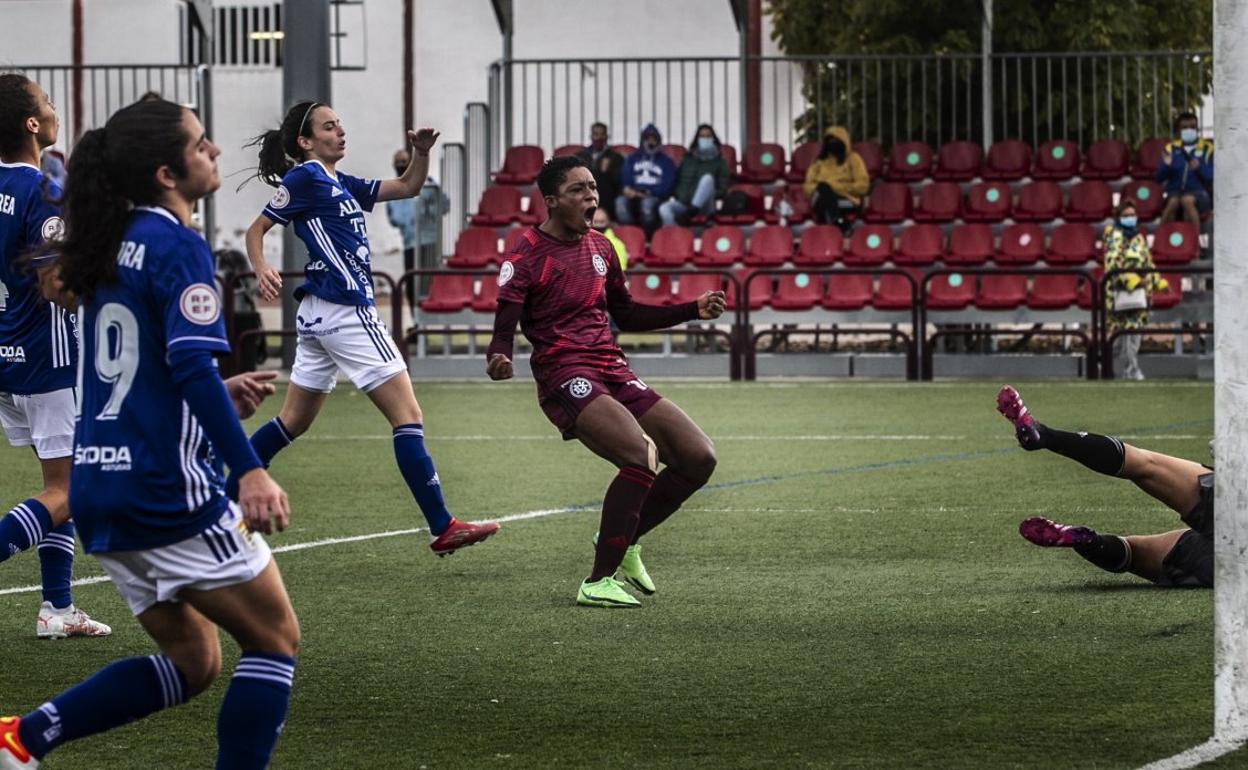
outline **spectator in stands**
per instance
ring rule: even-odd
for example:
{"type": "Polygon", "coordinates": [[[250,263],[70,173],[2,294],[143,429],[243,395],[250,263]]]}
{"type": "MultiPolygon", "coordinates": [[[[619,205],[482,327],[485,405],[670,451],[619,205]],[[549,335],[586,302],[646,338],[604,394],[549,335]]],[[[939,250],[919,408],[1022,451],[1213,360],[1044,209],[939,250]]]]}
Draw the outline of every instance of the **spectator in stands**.
{"type": "MultiPolygon", "coordinates": [[[[441,258],[438,247],[442,218],[450,211],[450,200],[429,176],[417,197],[390,200],[385,204],[388,222],[402,233],[404,273],[417,268],[435,268],[440,266],[441,258]]],[[[401,176],[410,163],[410,155],[405,148],[395,153],[393,163],[397,174],[401,176]]],[[[414,313],[418,282],[409,282],[406,288],[407,301],[410,310],[414,313]]],[[[427,279],[422,279],[420,289],[424,290],[427,279]]]]}
{"type": "Polygon", "coordinates": [[[848,232],[849,224],[848,215],[859,210],[870,187],[870,179],[865,164],[860,155],[853,151],[848,131],[843,126],[834,126],[827,129],[820,154],[815,162],[808,168],[803,188],[810,201],[815,220],[821,224],[835,224],[848,232]]]}
{"type": "Polygon", "coordinates": [[[1182,208],[1182,218],[1199,228],[1201,215],[1212,210],[1212,188],[1214,177],[1214,146],[1212,140],[1199,137],[1198,117],[1189,111],[1178,115],[1176,123],[1179,138],[1167,144],[1155,175],[1157,182],[1165,185],[1166,201],[1162,216],[1162,221],[1177,221],[1182,208]]]}
{"type": "Polygon", "coordinates": [[[591,143],[579,153],[589,167],[598,187],[600,207],[605,208],[610,212],[614,212],[619,191],[620,181],[624,160],[623,156],[609,146],[609,131],[607,125],[601,122],[597,122],[591,125],[591,143]]]}
{"type": "Polygon", "coordinates": [[[723,197],[728,187],[729,168],[720,153],[721,143],[714,129],[708,124],[701,124],[679,169],[673,196],[659,206],[659,212],[663,225],[686,224],[696,213],[708,216],[714,213],[716,199],[723,197]]]}
{"type": "Polygon", "coordinates": [[[616,200],[616,220],[622,224],[641,224],[649,236],[659,225],[658,207],[669,196],[675,184],[677,168],[674,162],[662,149],[662,136],[654,124],[647,124],[641,132],[641,146],[624,161],[621,177],[622,192],[616,200]]]}
{"type": "MultiPolygon", "coordinates": [[[[1108,332],[1111,336],[1118,331],[1138,329],[1147,325],[1149,301],[1153,291],[1167,288],[1167,282],[1154,272],[1124,272],[1110,278],[1106,283],[1105,306],[1108,332]]],[[[1154,266],[1149,245],[1143,232],[1139,229],[1136,205],[1132,199],[1124,197],[1117,206],[1115,222],[1105,228],[1102,238],[1104,246],[1104,267],[1107,272],[1115,270],[1142,271],[1151,270],[1154,266]]],[[[1140,334],[1124,334],[1114,341],[1114,364],[1117,375],[1125,379],[1143,380],[1144,376],[1139,366],[1138,355],[1141,339],[1140,334]]]]}
{"type": "Polygon", "coordinates": [[[595,209],[591,222],[591,228],[603,234],[614,248],[622,270],[627,270],[630,255],[625,244],[613,231],[610,217],[606,209],[600,206],[595,209]]]}

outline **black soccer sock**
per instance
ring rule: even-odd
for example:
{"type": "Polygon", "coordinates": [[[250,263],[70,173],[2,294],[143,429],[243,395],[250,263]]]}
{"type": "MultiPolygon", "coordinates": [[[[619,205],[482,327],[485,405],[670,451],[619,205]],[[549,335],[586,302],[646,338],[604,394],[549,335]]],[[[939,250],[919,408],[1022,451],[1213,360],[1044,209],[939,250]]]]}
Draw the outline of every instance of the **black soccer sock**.
{"type": "Polygon", "coordinates": [[[1072,459],[1099,473],[1112,476],[1119,476],[1125,461],[1125,451],[1123,443],[1114,437],[1084,432],[1075,433],[1057,430],[1036,422],[1036,427],[1040,435],[1042,447],[1072,459]]]}
{"type": "Polygon", "coordinates": [[[1117,573],[1123,572],[1130,568],[1131,560],[1131,549],[1125,538],[1113,535],[1098,535],[1096,541],[1088,544],[1075,546],[1074,550],[1085,559],[1096,566],[1107,571],[1117,573]]]}

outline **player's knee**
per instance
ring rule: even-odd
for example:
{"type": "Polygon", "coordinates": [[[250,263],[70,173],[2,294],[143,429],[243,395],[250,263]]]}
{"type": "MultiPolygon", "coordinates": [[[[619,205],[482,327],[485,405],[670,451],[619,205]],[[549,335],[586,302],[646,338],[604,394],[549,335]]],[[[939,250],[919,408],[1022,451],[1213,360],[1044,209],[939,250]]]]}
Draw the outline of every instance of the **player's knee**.
{"type": "Polygon", "coordinates": [[[714,447],[708,442],[693,453],[686,461],[687,468],[681,468],[682,475],[691,480],[703,484],[711,477],[717,465],[717,457],[714,447]]]}
{"type": "Polygon", "coordinates": [[[179,655],[175,653],[171,657],[186,681],[188,699],[195,696],[204,691],[212,684],[219,675],[221,670],[221,655],[219,646],[208,646],[199,648],[179,655]]]}

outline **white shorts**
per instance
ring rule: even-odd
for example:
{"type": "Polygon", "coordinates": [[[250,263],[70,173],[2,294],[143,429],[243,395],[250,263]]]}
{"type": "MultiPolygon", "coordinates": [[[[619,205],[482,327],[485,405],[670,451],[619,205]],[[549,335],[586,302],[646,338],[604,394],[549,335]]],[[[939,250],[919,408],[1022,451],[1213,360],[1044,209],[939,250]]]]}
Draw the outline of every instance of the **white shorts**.
{"type": "Polygon", "coordinates": [[[184,589],[208,591],[248,582],[258,577],[271,561],[271,550],[261,534],[247,532],[240,508],[231,501],[218,522],[197,535],[174,544],[149,550],[100,553],[95,556],[136,617],[159,602],[177,602],[179,593],[184,589]]]}
{"type": "Polygon", "coordinates": [[[75,388],[67,388],[47,393],[27,395],[0,393],[0,424],[11,446],[16,447],[34,446],[37,456],[41,459],[55,459],[72,455],[76,404],[75,388]]]}
{"type": "Polygon", "coordinates": [[[290,382],[306,390],[329,393],[334,387],[340,369],[360,391],[368,392],[382,384],[396,374],[407,370],[407,365],[392,340],[385,323],[380,320],[375,307],[339,305],[309,294],[300,303],[297,315],[298,344],[290,382]]]}

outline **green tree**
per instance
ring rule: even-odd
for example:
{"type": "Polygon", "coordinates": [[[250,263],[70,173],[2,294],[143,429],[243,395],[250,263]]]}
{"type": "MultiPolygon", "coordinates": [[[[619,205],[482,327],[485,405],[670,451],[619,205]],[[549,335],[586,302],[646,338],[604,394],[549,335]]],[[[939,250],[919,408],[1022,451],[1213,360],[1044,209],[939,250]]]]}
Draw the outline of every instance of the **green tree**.
{"type": "MultiPolygon", "coordinates": [[[[1085,143],[1111,135],[1133,143],[1149,135],[1168,135],[1172,116],[1183,109],[1195,109],[1212,86],[1212,62],[1206,52],[1212,47],[1212,0],[1167,3],[1125,0],[995,0],[993,37],[994,135],[1038,143],[1050,138],[1076,138],[1085,143]],[[1034,54],[1071,52],[1090,55],[1038,57],[1034,54]],[[1129,55],[1119,52],[1157,52],[1129,55]]],[[[980,64],[981,6],[980,0],[769,0],[767,10],[773,21],[773,36],[787,55],[803,57],[803,92],[811,106],[793,126],[800,138],[814,138],[825,125],[845,123],[857,137],[885,141],[919,139],[931,142],[980,138],[982,73],[980,64]]]]}

